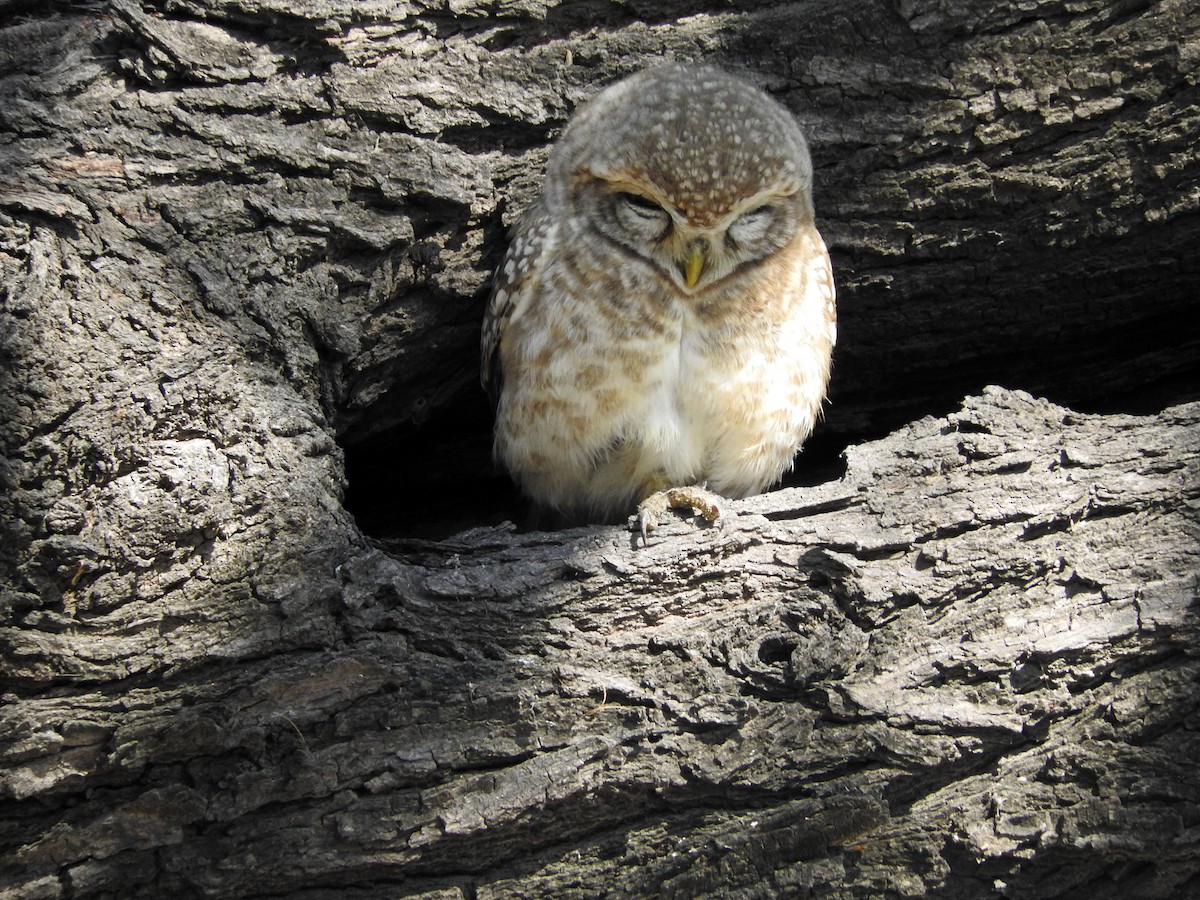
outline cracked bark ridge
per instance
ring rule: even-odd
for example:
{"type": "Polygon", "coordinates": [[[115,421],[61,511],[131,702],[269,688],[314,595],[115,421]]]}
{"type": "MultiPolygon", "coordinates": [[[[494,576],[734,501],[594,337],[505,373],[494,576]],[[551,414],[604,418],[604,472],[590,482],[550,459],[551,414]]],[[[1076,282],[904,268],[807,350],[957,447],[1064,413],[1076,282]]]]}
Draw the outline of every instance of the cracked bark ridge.
{"type": "MultiPolygon", "coordinates": [[[[1013,391],[990,390],[947,419],[950,402],[995,381],[1092,403],[1152,381],[1194,378],[1198,111],[1194,3],[1055,2],[985,8],[951,1],[791,5],[455,0],[451,3],[216,0],[39,6],[0,0],[0,897],[202,896],[723,895],[1172,896],[1197,888],[1195,405],[1141,417],[1081,415],[1013,391]],[[721,530],[671,521],[636,553],[621,528],[532,535],[485,527],[441,543],[371,543],[345,506],[345,450],[386,429],[454,417],[455,445],[393,463],[473,515],[487,499],[487,419],[473,401],[480,304],[507,225],[534,192],[549,143],[579,100],[663,54],[721,63],[762,83],[795,111],[814,140],[821,215],[838,271],[843,331],[828,431],[844,439],[918,420],[889,439],[853,448],[843,481],[755,498],[721,530]]],[[[370,482],[392,521],[429,510],[370,482]]]]}
{"type": "Polygon", "coordinates": [[[337,591],[290,613],[339,631],[338,639],[265,658],[250,655],[151,680],[86,680],[9,697],[2,714],[7,896],[463,896],[867,896],[1182,897],[1200,887],[1200,659],[1197,655],[1200,464],[1200,403],[1148,417],[1080,415],[1019,392],[990,389],[947,418],[928,418],[850,452],[844,479],[738,502],[724,527],[675,519],[643,549],[619,526],[520,535],[507,526],[349,553],[337,568],[337,591]]]}

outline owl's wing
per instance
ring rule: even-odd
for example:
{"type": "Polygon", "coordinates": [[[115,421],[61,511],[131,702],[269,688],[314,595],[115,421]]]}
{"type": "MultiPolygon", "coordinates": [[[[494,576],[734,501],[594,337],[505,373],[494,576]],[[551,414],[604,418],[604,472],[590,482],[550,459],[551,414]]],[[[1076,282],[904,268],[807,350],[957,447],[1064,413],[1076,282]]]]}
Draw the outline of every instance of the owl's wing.
{"type": "Polygon", "coordinates": [[[524,313],[537,294],[541,271],[552,250],[555,234],[552,220],[539,199],[524,212],[514,228],[512,241],[494,277],[492,290],[482,325],[481,346],[481,383],[494,403],[498,400],[503,382],[500,360],[500,345],[507,327],[524,313]]]}

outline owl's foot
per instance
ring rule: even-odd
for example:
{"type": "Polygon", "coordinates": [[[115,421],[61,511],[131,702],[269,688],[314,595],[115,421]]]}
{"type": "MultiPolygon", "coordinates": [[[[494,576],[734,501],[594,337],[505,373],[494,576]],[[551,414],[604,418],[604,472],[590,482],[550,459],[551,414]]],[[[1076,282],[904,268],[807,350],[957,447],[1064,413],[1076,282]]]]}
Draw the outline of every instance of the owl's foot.
{"type": "Polygon", "coordinates": [[[648,533],[654,530],[670,509],[693,510],[709,522],[715,524],[719,522],[723,516],[722,497],[697,484],[692,486],[676,487],[655,492],[647,497],[639,504],[636,515],[630,520],[631,528],[640,532],[644,544],[648,542],[648,533]]]}

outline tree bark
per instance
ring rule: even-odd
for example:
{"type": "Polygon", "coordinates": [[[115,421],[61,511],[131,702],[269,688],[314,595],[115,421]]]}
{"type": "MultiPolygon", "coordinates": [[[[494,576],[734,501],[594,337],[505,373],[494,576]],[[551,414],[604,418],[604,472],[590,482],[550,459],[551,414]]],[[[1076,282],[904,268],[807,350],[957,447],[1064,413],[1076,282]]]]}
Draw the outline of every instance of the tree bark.
{"type": "Polygon", "coordinates": [[[1200,893],[1199,404],[1194,318],[1200,13],[1189,3],[1040,3],[983,10],[963,2],[754,3],[370,3],[179,0],[158,8],[128,0],[54,10],[0,1],[0,897],[788,896],[1167,897],[1200,893]],[[604,84],[663,55],[712,60],[760,82],[794,109],[814,142],[820,225],[833,250],[842,325],[829,418],[815,444],[847,449],[842,476],[740,502],[721,527],[674,520],[642,548],[619,526],[527,533],[493,520],[516,513],[487,463],[489,418],[475,384],[479,313],[507,225],[535,192],[548,146],[573,107],[604,84]]]}

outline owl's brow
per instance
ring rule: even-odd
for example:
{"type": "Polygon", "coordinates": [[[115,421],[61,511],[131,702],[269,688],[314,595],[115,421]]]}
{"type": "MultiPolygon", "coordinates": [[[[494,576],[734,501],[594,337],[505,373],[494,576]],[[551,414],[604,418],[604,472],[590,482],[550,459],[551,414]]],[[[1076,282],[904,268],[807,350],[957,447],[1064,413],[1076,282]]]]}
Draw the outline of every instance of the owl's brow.
{"type": "Polygon", "coordinates": [[[632,171],[625,170],[600,174],[585,165],[578,169],[576,176],[577,185],[589,182],[597,184],[607,191],[614,193],[627,192],[648,198],[669,211],[679,212],[675,205],[661,192],[654,189],[640,169],[632,171]]]}

